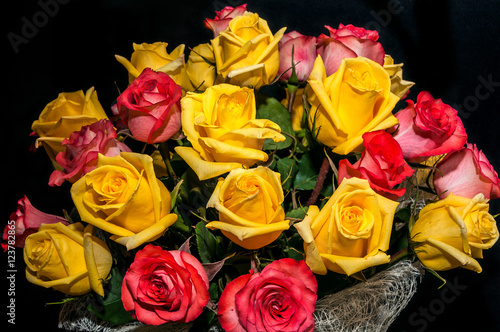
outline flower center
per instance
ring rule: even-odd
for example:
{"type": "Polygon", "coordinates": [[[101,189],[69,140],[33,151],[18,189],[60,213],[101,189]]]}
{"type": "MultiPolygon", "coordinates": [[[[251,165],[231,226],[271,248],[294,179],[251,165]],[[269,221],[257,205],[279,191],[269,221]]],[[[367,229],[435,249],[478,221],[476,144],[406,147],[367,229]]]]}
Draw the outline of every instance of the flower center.
{"type": "Polygon", "coordinates": [[[378,85],[377,81],[373,79],[372,74],[368,71],[359,72],[349,68],[349,75],[347,76],[348,80],[345,82],[355,89],[364,92],[373,91],[377,92],[378,85]]]}
{"type": "Polygon", "coordinates": [[[343,236],[349,239],[364,239],[370,237],[374,222],[374,218],[370,211],[364,209],[356,204],[357,205],[352,205],[344,206],[341,210],[339,214],[340,222],[339,224],[340,232],[343,236]]]}
{"type": "Polygon", "coordinates": [[[259,192],[260,186],[260,182],[254,177],[246,177],[240,181],[238,181],[237,185],[238,189],[244,192],[248,195],[254,195],[259,192]]]}
{"type": "Polygon", "coordinates": [[[253,13],[248,15],[243,15],[234,19],[230,21],[229,28],[231,32],[232,32],[245,41],[248,41],[262,33],[258,28],[259,18],[257,14],[253,13]]]}
{"type": "Polygon", "coordinates": [[[249,119],[245,111],[245,106],[247,102],[248,96],[246,92],[239,91],[229,95],[225,94],[222,94],[217,101],[216,110],[213,115],[216,117],[212,123],[217,126],[223,127],[228,130],[232,130],[241,128],[249,119]]]}
{"type": "Polygon", "coordinates": [[[113,201],[122,193],[124,189],[127,185],[127,179],[122,173],[116,172],[110,172],[103,181],[100,192],[103,194],[99,198],[100,201],[108,203],[113,201]]]}
{"type": "Polygon", "coordinates": [[[48,239],[44,239],[41,241],[37,242],[37,243],[33,248],[31,251],[32,256],[36,261],[39,266],[44,263],[43,262],[43,256],[45,256],[50,250],[51,245],[51,241],[48,239]]]}
{"type": "Polygon", "coordinates": [[[363,223],[363,210],[356,206],[352,207],[348,207],[342,211],[342,227],[349,233],[354,233],[358,232],[363,223]]]}

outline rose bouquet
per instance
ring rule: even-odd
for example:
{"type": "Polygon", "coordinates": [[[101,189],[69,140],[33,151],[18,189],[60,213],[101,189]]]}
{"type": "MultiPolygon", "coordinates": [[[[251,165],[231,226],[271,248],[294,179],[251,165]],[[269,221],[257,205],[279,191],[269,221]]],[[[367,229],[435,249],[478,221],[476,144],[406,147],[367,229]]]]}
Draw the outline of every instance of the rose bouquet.
{"type": "Polygon", "coordinates": [[[70,329],[64,320],[71,308],[80,308],[76,316],[90,317],[100,327],[153,325],[172,330],[279,331],[311,331],[318,328],[324,299],[361,285],[371,292],[370,281],[408,261],[434,274],[460,266],[481,273],[482,250],[491,248],[500,236],[487,202],[500,197],[500,179],[483,152],[469,140],[457,110],[423,90],[414,101],[405,98],[415,83],[404,80],[402,66],[383,50],[376,31],[342,24],[316,36],[306,36],[296,31],[271,31],[265,19],[241,6],[225,8],[204,23],[213,33],[213,38],[188,50],[181,44],[169,53],[165,42],[134,44],[130,56],[115,56],[129,74],[111,109],[103,109],[94,90],[62,93],[46,106],[32,126],[36,148],[43,147],[54,167],[48,185],[57,187],[68,181],[74,208],[58,216],[45,213],[32,206],[27,197],[21,198],[4,231],[3,249],[23,248],[27,281],[65,293],[61,326],[70,329]]]}

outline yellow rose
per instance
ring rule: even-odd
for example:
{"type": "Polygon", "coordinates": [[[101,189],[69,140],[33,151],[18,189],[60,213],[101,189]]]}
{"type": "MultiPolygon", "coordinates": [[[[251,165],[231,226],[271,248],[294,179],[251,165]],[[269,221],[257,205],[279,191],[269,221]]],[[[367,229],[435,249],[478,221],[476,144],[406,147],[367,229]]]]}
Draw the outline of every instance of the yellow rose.
{"type": "Polygon", "coordinates": [[[265,140],[269,138],[277,142],[285,140],[278,125],[268,119],[256,119],[256,103],[253,89],[226,84],[219,84],[208,88],[204,93],[188,93],[181,100],[181,119],[183,131],[193,147],[176,147],[175,151],[185,160],[198,176],[200,180],[208,179],[225,173],[237,168],[247,168],[259,161],[266,161],[268,156],[262,149],[265,140]]]}
{"type": "Polygon", "coordinates": [[[317,206],[311,205],[304,220],[294,225],[304,241],[306,257],[306,262],[313,272],[319,274],[326,274],[328,270],[343,274],[351,275],[373,266],[388,263],[391,259],[385,252],[389,247],[393,219],[398,203],[373,192],[367,180],[356,178],[344,179],[331,197],[320,211],[317,206]]]}
{"type": "Polygon", "coordinates": [[[217,71],[221,76],[221,82],[229,83],[241,86],[248,86],[256,88],[272,83],[276,76],[279,68],[279,59],[278,44],[282,37],[286,28],[281,28],[274,36],[268,26],[267,22],[254,13],[246,12],[241,16],[237,16],[230,21],[228,27],[225,31],[221,31],[218,36],[211,41],[213,45],[217,71]]]}
{"type": "Polygon", "coordinates": [[[240,169],[232,170],[228,175],[226,179],[220,178],[215,189],[206,207],[213,207],[219,211],[219,220],[208,223],[206,227],[210,229],[218,229],[233,242],[247,249],[256,249],[266,246],[278,238],[281,232],[289,228],[289,222],[285,220],[285,214],[281,204],[284,199],[279,173],[274,172],[268,168],[260,166],[249,170],[240,169]]]}
{"type": "Polygon", "coordinates": [[[150,156],[144,154],[123,152],[120,156],[109,157],[99,154],[96,168],[74,183],[71,189],[71,196],[82,220],[99,228],[113,235],[111,239],[126,246],[128,250],[133,249],[146,242],[154,240],[163,235],[167,228],[177,220],[177,215],[170,213],[171,205],[171,196],[164,184],[155,176],[153,160],[150,156]]]}
{"type": "Polygon", "coordinates": [[[129,74],[129,83],[139,76],[145,68],[150,68],[155,71],[163,72],[167,74],[179,85],[186,90],[191,90],[191,85],[185,69],[184,54],[185,44],[178,45],[170,54],[167,51],[168,43],[162,42],[156,42],[152,44],[145,43],[139,44],[133,43],[134,52],[132,53],[130,61],[123,56],[115,55],[115,57],[127,70],[129,74]]]}
{"type": "Polygon", "coordinates": [[[186,71],[194,90],[199,91],[203,91],[214,84],[216,75],[215,66],[215,60],[212,46],[209,42],[205,44],[201,44],[193,48],[190,53],[188,60],[186,63],[186,71]]]}
{"type": "Polygon", "coordinates": [[[442,271],[460,267],[478,272],[483,270],[475,258],[482,258],[482,250],[491,248],[498,239],[499,235],[495,219],[488,213],[489,207],[488,201],[481,193],[470,199],[451,194],[444,199],[427,205],[420,211],[417,221],[411,231],[412,241],[416,242],[415,251],[419,259],[426,267],[438,271],[442,271]]]}
{"type": "Polygon", "coordinates": [[[102,282],[108,276],[113,262],[111,254],[106,244],[92,234],[93,226],[89,225],[85,228],[80,222],[66,226],[60,222],[55,224],[42,224],[36,233],[29,235],[26,239],[23,253],[26,266],[26,277],[28,281],[34,284],[48,288],[53,288],[66,294],[75,296],[86,294],[92,290],[104,297],[102,282]]]}
{"type": "Polygon", "coordinates": [[[402,98],[407,94],[409,90],[414,84],[414,82],[408,81],[403,79],[402,74],[402,69],[403,63],[398,64],[394,64],[394,59],[390,55],[386,54],[384,60],[383,68],[386,70],[390,77],[391,81],[391,92],[400,98],[402,98]]]}
{"type": "Polygon", "coordinates": [[[74,92],[64,92],[59,94],[58,98],[47,104],[41,113],[38,120],[34,121],[32,125],[32,129],[39,137],[36,141],[36,148],[42,144],[56,169],[62,170],[62,167],[54,160],[57,154],[66,150],[62,143],[65,138],[69,138],[70,134],[75,131],[80,131],[81,127],[94,123],[101,119],[107,119],[107,115],[98,100],[97,94],[92,86],[84,95],[82,90],[74,92]]]}
{"type": "Polygon", "coordinates": [[[360,152],[363,140],[362,135],[366,132],[387,129],[397,124],[399,120],[391,113],[399,98],[391,92],[391,81],[388,74],[383,67],[371,60],[361,57],[343,59],[339,68],[335,73],[327,77],[322,59],[318,55],[308,81],[309,85],[308,100],[311,105],[308,122],[319,142],[331,148],[335,154],[345,155],[353,151],[360,152]]]}

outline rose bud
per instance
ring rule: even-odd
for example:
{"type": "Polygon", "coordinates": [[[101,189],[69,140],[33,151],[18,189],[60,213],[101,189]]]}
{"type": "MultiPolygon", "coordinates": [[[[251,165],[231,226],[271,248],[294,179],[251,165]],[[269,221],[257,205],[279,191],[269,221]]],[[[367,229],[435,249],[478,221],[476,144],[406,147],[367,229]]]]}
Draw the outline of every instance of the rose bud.
{"type": "Polygon", "coordinates": [[[441,99],[434,99],[428,91],[419,92],[416,103],[408,99],[408,106],[395,114],[399,122],[397,130],[393,136],[402,148],[403,154],[406,160],[416,162],[421,162],[432,156],[448,153],[461,149],[467,140],[467,135],[461,120],[457,115],[457,111],[447,104],[443,103],[441,99]]]}
{"type": "Polygon", "coordinates": [[[392,189],[414,173],[413,169],[405,162],[401,149],[398,143],[394,140],[390,134],[385,131],[380,130],[363,134],[363,144],[365,148],[359,160],[353,165],[346,159],[339,160],[339,168],[338,183],[340,184],[344,178],[356,177],[368,180],[372,189],[381,195],[394,200],[404,195],[406,188],[392,189]]]}
{"type": "Polygon", "coordinates": [[[117,134],[109,120],[101,120],[90,125],[82,127],[80,131],[73,132],[68,139],[63,140],[62,144],[66,147],[66,152],[61,152],[56,156],[56,160],[64,169],[64,171],[54,170],[49,179],[49,186],[55,185],[60,186],[66,180],[73,183],[83,175],[96,168],[98,154],[102,154],[110,157],[118,155],[123,151],[130,152],[132,151],[123,143],[116,139],[117,134]]]}
{"type": "Polygon", "coordinates": [[[212,19],[207,18],[204,23],[207,28],[213,31],[214,38],[218,36],[220,31],[224,31],[228,27],[229,23],[233,18],[244,14],[247,4],[244,4],[237,7],[226,6],[220,11],[216,11],[216,16],[212,19]]]}
{"type": "Polygon", "coordinates": [[[460,150],[447,155],[443,160],[439,162],[434,173],[434,186],[438,195],[443,198],[452,193],[456,195],[469,198],[473,198],[476,194],[481,193],[488,199],[496,199],[500,197],[500,181],[497,173],[486,157],[483,152],[477,149],[476,145],[468,143],[460,150]]]}
{"type": "Polygon", "coordinates": [[[306,81],[313,67],[316,56],[316,37],[305,36],[293,30],[292,32],[285,34],[280,41],[279,44],[280,66],[278,71],[278,75],[282,81],[286,81],[292,76],[292,66],[294,66],[298,81],[302,82],[306,81]]]}
{"type": "Polygon", "coordinates": [[[317,54],[321,56],[325,64],[326,72],[328,76],[336,72],[340,65],[342,59],[347,58],[354,58],[359,56],[371,59],[381,65],[385,64],[384,63],[385,52],[381,44],[377,41],[379,37],[378,32],[374,30],[365,30],[364,28],[356,27],[350,24],[345,26],[341,23],[338,29],[334,29],[328,26],[324,26],[330,31],[330,37],[322,34],[318,38],[318,47],[317,54]]]}
{"type": "Polygon", "coordinates": [[[146,68],[117,99],[117,105],[121,119],[128,127],[131,133],[135,139],[149,144],[165,142],[180,130],[181,124],[181,115],[180,100],[182,93],[181,87],[174,82],[167,74],[146,68]]]}
{"type": "Polygon", "coordinates": [[[15,237],[15,242],[14,247],[24,247],[26,237],[38,231],[38,228],[43,224],[52,224],[60,222],[66,225],[69,223],[66,218],[42,212],[34,207],[26,196],[22,198],[17,201],[17,210],[10,215],[9,224],[4,228],[2,247],[5,252],[8,248],[7,242],[8,244],[9,235],[15,237]]]}

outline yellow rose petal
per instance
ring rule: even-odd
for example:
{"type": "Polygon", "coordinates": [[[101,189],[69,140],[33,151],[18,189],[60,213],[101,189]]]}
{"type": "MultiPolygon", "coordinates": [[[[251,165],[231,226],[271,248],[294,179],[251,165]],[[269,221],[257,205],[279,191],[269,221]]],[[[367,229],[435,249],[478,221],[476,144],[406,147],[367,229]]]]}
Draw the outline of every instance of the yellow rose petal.
{"type": "Polygon", "coordinates": [[[112,240],[125,246],[126,246],[127,250],[131,250],[136,248],[146,242],[153,241],[164,234],[167,229],[177,220],[177,215],[172,213],[168,215],[153,225],[131,236],[126,237],[122,237],[114,235],[111,238],[112,240]]]}
{"type": "Polygon", "coordinates": [[[233,169],[242,168],[245,166],[239,163],[229,162],[214,162],[206,161],[201,158],[199,153],[192,148],[188,147],[176,147],[175,150],[179,155],[195,172],[200,180],[206,180],[223,174],[228,172],[233,169]]]}
{"type": "Polygon", "coordinates": [[[86,227],[84,235],[84,244],[83,242],[84,250],[85,260],[88,272],[88,276],[91,288],[98,294],[104,297],[104,290],[102,285],[102,281],[100,279],[95,260],[94,253],[93,243],[92,238],[93,226],[90,225],[86,227]]]}
{"type": "Polygon", "coordinates": [[[311,230],[311,220],[314,220],[319,213],[319,209],[316,205],[311,205],[308,209],[307,213],[304,219],[300,222],[294,224],[294,226],[297,230],[304,242],[304,248],[306,256],[306,263],[313,272],[317,274],[324,275],[327,273],[327,269],[322,259],[315,242],[313,234],[311,230]]]}

